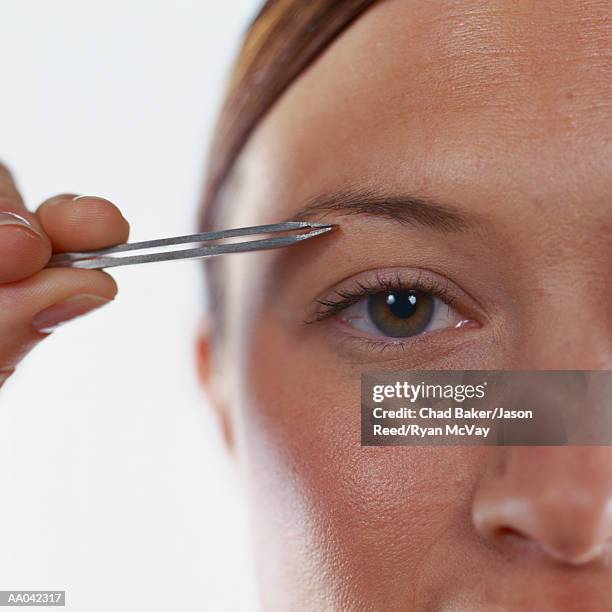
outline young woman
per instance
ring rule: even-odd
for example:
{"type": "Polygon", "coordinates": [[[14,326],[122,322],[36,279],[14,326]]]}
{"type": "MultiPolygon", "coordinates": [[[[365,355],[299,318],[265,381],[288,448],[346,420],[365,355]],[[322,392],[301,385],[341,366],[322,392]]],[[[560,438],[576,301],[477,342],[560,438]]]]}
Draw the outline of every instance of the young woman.
{"type": "MultiPolygon", "coordinates": [[[[365,371],[426,369],[593,370],[612,368],[612,5],[596,0],[457,2],[350,1],[269,1],[250,28],[236,65],[212,150],[202,227],[226,228],[305,218],[337,222],[340,229],[290,249],[223,257],[208,263],[211,310],[200,343],[200,371],[250,492],[256,560],[265,610],[612,610],[612,449],[608,447],[361,447],[360,442],[360,374],[365,371]],[[389,303],[410,296],[412,308],[396,309],[389,303]]],[[[113,299],[117,287],[105,272],[42,269],[53,251],[93,249],[127,240],[128,226],[115,206],[100,198],[60,195],[28,213],[7,170],[2,170],[0,220],[0,365],[6,378],[24,353],[58,324],[113,299]]]]}

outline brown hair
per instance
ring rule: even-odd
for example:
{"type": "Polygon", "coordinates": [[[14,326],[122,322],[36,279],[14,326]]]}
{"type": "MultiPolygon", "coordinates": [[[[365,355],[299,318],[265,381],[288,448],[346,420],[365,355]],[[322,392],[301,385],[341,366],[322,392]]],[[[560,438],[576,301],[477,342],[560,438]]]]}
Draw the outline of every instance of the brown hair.
{"type": "Polygon", "coordinates": [[[200,228],[206,230],[215,226],[217,196],[237,157],[256,125],[286,89],[299,75],[335,38],[341,32],[377,0],[267,0],[249,27],[230,76],[228,90],[217,123],[209,156],[208,168],[200,219],[200,228]]]}

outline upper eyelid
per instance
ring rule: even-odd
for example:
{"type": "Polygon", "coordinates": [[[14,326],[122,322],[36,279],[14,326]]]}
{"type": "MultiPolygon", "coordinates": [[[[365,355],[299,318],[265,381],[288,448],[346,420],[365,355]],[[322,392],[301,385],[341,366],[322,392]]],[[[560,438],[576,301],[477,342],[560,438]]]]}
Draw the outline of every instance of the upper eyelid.
{"type": "Polygon", "coordinates": [[[345,302],[347,307],[368,296],[379,292],[397,290],[401,289],[406,290],[414,289],[432,293],[451,306],[457,297],[456,292],[451,289],[449,280],[434,279],[428,277],[424,278],[423,271],[417,271],[416,277],[409,280],[404,279],[398,269],[390,271],[392,275],[382,276],[382,271],[372,271],[377,277],[373,280],[366,277],[365,281],[355,278],[350,279],[316,299],[316,302],[324,306],[326,301],[329,305],[345,302]],[[348,288],[344,285],[352,282],[354,284],[348,288]]]}

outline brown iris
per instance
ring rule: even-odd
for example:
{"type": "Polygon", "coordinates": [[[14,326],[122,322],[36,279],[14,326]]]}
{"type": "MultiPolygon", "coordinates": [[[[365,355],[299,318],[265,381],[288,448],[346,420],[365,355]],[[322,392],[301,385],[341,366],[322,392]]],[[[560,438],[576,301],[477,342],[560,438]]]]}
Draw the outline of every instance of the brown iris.
{"type": "Polygon", "coordinates": [[[413,336],[423,332],[429,324],[433,316],[435,307],[434,298],[431,294],[418,291],[399,291],[397,292],[383,292],[372,295],[368,298],[367,309],[372,322],[384,335],[392,337],[404,337],[413,336]]]}

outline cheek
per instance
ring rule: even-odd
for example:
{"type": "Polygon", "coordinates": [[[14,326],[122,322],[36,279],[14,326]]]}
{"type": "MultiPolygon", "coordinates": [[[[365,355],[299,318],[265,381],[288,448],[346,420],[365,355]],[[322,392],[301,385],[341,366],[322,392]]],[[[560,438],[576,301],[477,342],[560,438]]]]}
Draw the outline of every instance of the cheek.
{"type": "Polygon", "coordinates": [[[384,601],[380,597],[396,590],[397,597],[415,597],[413,580],[390,585],[389,578],[429,573],[428,566],[439,568],[466,532],[470,514],[469,501],[484,451],[472,448],[370,448],[360,446],[360,368],[350,366],[319,349],[316,340],[303,339],[299,342],[272,318],[261,312],[244,348],[240,404],[236,422],[238,443],[248,475],[259,555],[259,567],[264,568],[269,580],[294,590],[313,600],[323,592],[334,592],[340,601],[384,601]],[[425,554],[431,563],[422,563],[425,554]]]}

